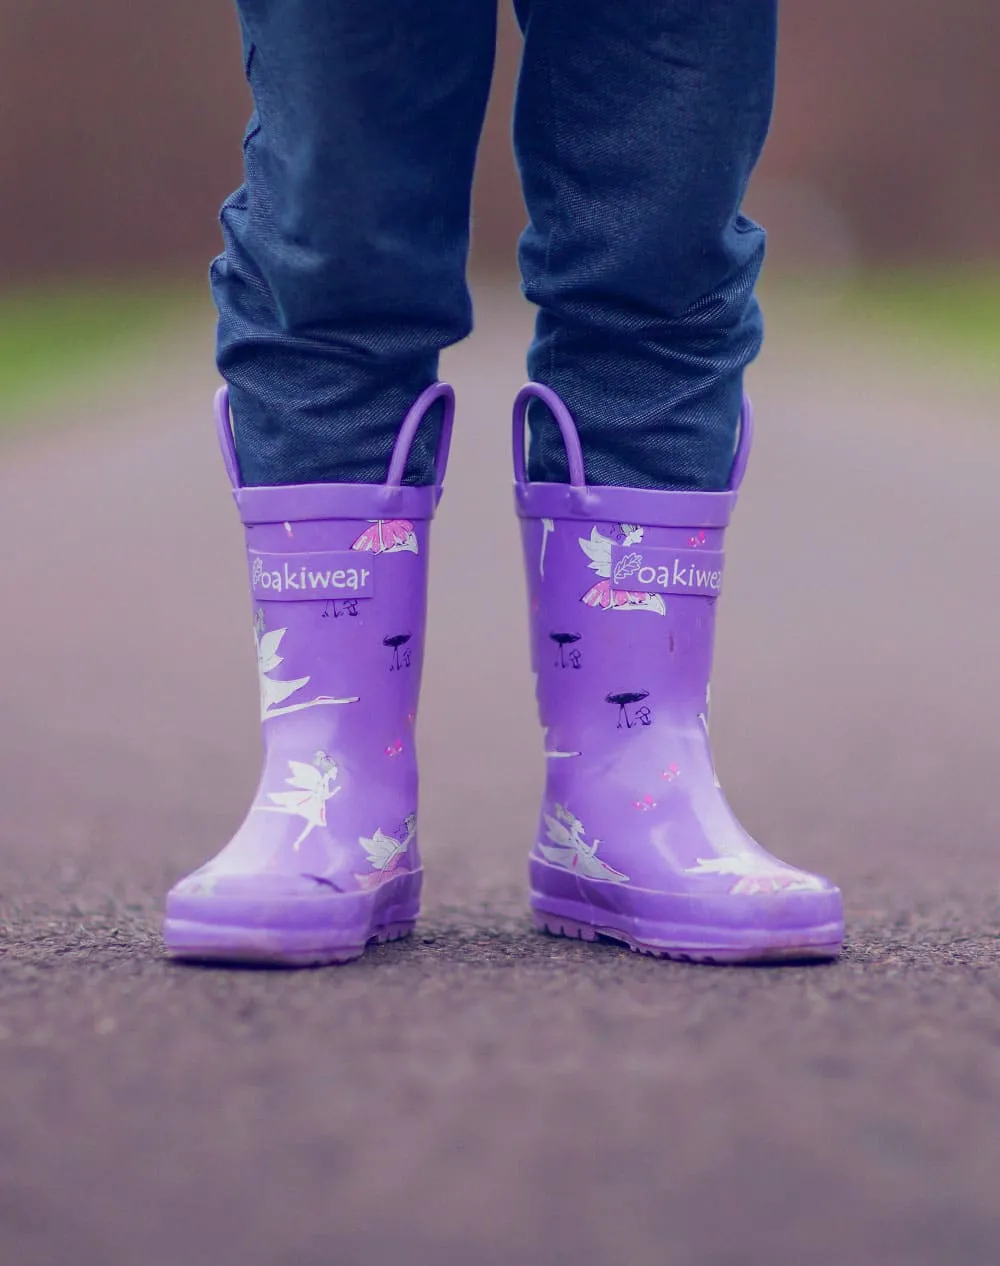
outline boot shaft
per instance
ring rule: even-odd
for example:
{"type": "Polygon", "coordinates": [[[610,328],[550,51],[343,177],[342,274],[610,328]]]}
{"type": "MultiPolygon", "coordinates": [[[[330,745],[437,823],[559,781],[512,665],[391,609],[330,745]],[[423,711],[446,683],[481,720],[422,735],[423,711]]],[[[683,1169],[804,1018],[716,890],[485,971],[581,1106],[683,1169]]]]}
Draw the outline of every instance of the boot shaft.
{"type": "Polygon", "coordinates": [[[453,399],[450,389],[439,383],[421,395],[403,423],[386,484],[244,487],[239,476],[225,391],[218,393],[216,413],[220,442],[245,534],[266,749],[278,753],[290,745],[300,749],[305,735],[315,732],[318,752],[330,730],[331,708],[336,708],[337,740],[360,766],[380,765],[389,756],[413,767],[413,734],[423,659],[430,521],[440,499],[453,419],[453,399]],[[435,487],[404,487],[401,481],[416,426],[439,398],[446,402],[435,487]]]}
{"type": "Polygon", "coordinates": [[[543,726],[557,726],[566,731],[627,731],[693,722],[705,715],[713,652],[716,608],[724,577],[724,532],[735,504],[751,436],[750,408],[745,408],[732,487],[719,493],[660,492],[586,486],[576,430],[562,403],[542,387],[530,386],[522,392],[515,409],[515,495],[521,526],[529,599],[532,659],[543,726]],[[531,484],[526,481],[523,453],[524,413],[533,395],[545,400],[562,432],[570,461],[570,485],[531,484]]]}

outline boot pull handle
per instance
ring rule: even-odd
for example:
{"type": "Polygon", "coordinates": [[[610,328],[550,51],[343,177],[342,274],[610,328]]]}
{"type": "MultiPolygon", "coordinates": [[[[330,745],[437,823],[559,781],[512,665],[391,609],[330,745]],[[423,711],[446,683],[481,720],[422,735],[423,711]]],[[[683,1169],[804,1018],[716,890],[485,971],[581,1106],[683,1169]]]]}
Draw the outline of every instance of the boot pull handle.
{"type": "MultiPolygon", "coordinates": [[[[438,382],[425,390],[418,398],[406,415],[392,453],[386,486],[400,487],[416,430],[437,399],[444,399],[444,412],[435,462],[435,479],[438,486],[442,484],[446,470],[452,435],[455,407],[454,390],[447,384],[438,382]]],[[[216,427],[225,469],[234,491],[243,487],[236,453],[229,404],[228,387],[224,385],[217,392],[214,399],[216,427]]]]}
{"type": "Polygon", "coordinates": [[[754,426],[753,411],[752,404],[748,396],[744,394],[741,408],[739,437],[728,484],[727,491],[738,491],[743,481],[751,450],[754,426]]]}
{"type": "Polygon", "coordinates": [[[226,472],[234,491],[238,491],[243,486],[236,452],[230,412],[228,386],[224,385],[217,390],[214,399],[214,410],[217,433],[226,472]]]}
{"type": "Polygon", "coordinates": [[[386,486],[394,488],[401,486],[413,441],[419,427],[437,400],[444,401],[443,414],[435,461],[435,484],[439,487],[443,484],[451,443],[455,410],[455,394],[451,385],[439,381],[426,388],[415,401],[407,413],[401,426],[390,460],[386,486]]]}
{"type": "Polygon", "coordinates": [[[522,387],[515,400],[513,411],[513,457],[515,480],[521,484],[527,483],[525,452],[525,433],[528,405],[533,398],[544,404],[558,426],[566,451],[571,487],[582,488],[586,486],[582,448],[576,426],[568,409],[556,392],[541,383],[529,382],[522,387]]]}

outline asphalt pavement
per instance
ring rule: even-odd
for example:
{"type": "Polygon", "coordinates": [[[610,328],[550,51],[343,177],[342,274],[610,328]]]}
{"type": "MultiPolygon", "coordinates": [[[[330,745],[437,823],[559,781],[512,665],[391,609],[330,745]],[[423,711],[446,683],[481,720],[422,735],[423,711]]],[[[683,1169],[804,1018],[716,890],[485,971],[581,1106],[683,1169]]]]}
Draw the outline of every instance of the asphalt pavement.
{"type": "Polygon", "coordinates": [[[541,780],[507,449],[508,405],[520,381],[529,316],[514,299],[485,291],[479,332],[447,361],[461,404],[453,467],[433,541],[431,626],[421,718],[426,913],[413,939],[374,950],[354,966],[296,972],[185,967],[163,960],[158,925],[165,888],[217,849],[240,819],[258,776],[257,693],[240,533],[211,431],[211,330],[198,325],[88,393],[53,406],[54,425],[24,429],[0,451],[0,1266],[843,1266],[995,1266],[1000,1260],[1000,463],[995,383],[838,327],[807,306],[778,312],[753,383],[760,433],[729,544],[713,700],[713,737],[726,792],[750,829],[780,856],[835,877],[847,894],[848,946],[834,966],[727,969],[671,963],[534,934],[525,911],[526,862],[541,780]]]}

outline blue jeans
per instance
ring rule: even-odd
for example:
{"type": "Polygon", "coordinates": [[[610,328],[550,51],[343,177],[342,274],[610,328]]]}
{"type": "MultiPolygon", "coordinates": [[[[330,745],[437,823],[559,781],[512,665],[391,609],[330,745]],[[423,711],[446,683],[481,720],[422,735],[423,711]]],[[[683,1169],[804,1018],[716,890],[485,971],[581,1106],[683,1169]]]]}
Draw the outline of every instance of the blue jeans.
{"type": "MultiPolygon", "coordinates": [[[[219,315],[218,366],[230,386],[237,450],[245,483],[380,482],[401,417],[419,391],[435,379],[440,349],[468,335],[473,317],[465,276],[473,170],[494,63],[497,0],[237,0],[254,111],[244,139],[245,182],[222,206],[224,250],[211,269],[219,315]]],[[[744,368],[759,351],[763,327],[753,291],[764,253],[764,231],[740,213],[742,197],[768,131],[773,95],[778,0],[514,0],[525,41],[514,121],[515,147],[530,219],[519,252],[525,294],[539,309],[527,372],[562,395],[580,426],[589,482],[632,487],[714,489],[724,486],[732,463],[744,368]]],[[[532,416],[531,477],[559,481],[568,478],[555,429],[536,413],[532,416]]],[[[433,436],[424,434],[411,459],[407,482],[431,482],[433,436]]]]}

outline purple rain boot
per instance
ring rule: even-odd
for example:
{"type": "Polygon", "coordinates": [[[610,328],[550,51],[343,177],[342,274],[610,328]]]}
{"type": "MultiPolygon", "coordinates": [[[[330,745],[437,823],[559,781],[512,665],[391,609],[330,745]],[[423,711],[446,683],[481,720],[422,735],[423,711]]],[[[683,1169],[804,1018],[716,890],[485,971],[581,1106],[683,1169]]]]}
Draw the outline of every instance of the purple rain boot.
{"type": "Polygon", "coordinates": [[[586,486],[581,446],[572,418],[557,394],[531,382],[520,391],[514,409],[515,492],[528,579],[532,659],[547,761],[547,779],[537,841],[530,857],[531,903],[537,927],[554,934],[593,940],[602,935],[652,955],[714,964],[836,957],[844,936],[841,893],[828,881],[788,866],[767,853],[744,831],[727,804],[714,771],[708,736],[709,686],[716,608],[724,567],[723,538],[749,456],[753,417],[746,401],[730,485],[724,492],[669,492],[586,486]],[[560,429],[569,460],[569,485],[527,482],[524,448],[526,408],[534,396],[546,405],[560,429]]]}
{"type": "Polygon", "coordinates": [[[297,965],[343,962],[359,957],[369,943],[408,935],[418,914],[421,877],[416,831],[418,780],[414,736],[425,628],[429,523],[440,498],[454,415],[454,391],[441,382],[423,391],[403,421],[384,485],[322,484],[243,488],[232,437],[226,388],[215,399],[222,454],[245,529],[260,683],[265,762],[254,804],[233,839],[214,859],[175,886],[168,895],[164,938],[173,957],[297,965]],[[445,402],[434,487],[401,486],[410,447],[421,420],[437,400],[445,402]]]}

